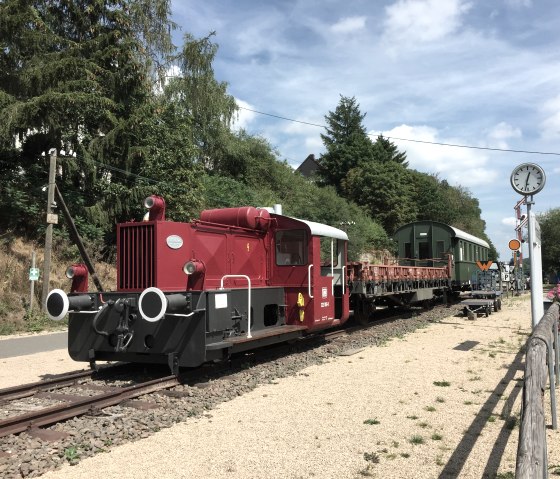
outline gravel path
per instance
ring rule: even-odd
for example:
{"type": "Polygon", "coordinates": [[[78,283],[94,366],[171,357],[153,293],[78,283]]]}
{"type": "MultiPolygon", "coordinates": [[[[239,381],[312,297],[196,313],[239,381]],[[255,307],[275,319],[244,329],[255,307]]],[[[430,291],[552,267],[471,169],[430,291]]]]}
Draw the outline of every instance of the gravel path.
{"type": "MultiPolygon", "coordinates": [[[[86,434],[72,437],[63,444],[34,444],[45,455],[49,450],[58,459],[44,467],[56,467],[69,461],[73,463],[43,475],[47,479],[102,477],[107,478],[362,478],[514,477],[515,462],[523,368],[521,348],[528,337],[530,322],[530,296],[505,301],[501,312],[472,321],[453,315],[409,334],[404,327],[394,340],[355,338],[343,345],[325,346],[255,366],[209,383],[207,388],[186,388],[193,396],[179,400],[160,399],[162,407],[140,419],[130,417],[122,421],[122,410],[111,411],[112,420],[103,421],[91,438],[86,434]],[[127,423],[130,427],[130,440],[122,440],[127,423]],[[153,433],[160,425],[167,426],[182,418],[182,422],[153,433]],[[109,442],[103,434],[114,433],[109,442]],[[373,342],[381,345],[361,348],[373,342]]],[[[0,387],[39,379],[44,374],[80,369],[81,365],[70,361],[64,350],[27,356],[24,369],[20,358],[0,359],[0,387]]],[[[549,465],[560,464],[560,438],[557,431],[548,430],[549,465]]],[[[30,456],[20,453],[19,473],[35,475],[30,456]]],[[[21,441],[34,442],[23,435],[19,440],[0,444],[0,451],[21,450],[21,441]]],[[[14,458],[0,456],[0,474],[14,470],[14,458]]]]}

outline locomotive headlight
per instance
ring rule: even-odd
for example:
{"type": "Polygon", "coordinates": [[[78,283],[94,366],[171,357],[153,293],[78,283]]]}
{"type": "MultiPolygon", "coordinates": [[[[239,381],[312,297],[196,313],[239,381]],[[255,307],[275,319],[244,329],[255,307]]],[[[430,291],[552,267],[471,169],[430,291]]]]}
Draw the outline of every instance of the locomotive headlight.
{"type": "Polygon", "coordinates": [[[199,274],[203,273],[205,269],[204,265],[201,261],[195,260],[190,260],[183,266],[183,270],[186,275],[191,276],[189,275],[199,274]]]}
{"type": "Polygon", "coordinates": [[[75,271],[74,266],[69,266],[71,267],[68,267],[65,274],[68,279],[73,279],[74,275],[75,275],[75,271]]]}

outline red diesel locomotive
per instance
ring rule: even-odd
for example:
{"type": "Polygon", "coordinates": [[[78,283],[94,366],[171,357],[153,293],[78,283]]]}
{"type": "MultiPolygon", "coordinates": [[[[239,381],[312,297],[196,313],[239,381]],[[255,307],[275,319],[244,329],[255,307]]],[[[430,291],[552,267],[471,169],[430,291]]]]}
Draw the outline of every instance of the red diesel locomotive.
{"type": "Polygon", "coordinates": [[[87,270],[82,264],[69,267],[67,276],[73,278],[69,295],[58,288],[50,292],[47,299],[47,310],[51,319],[60,320],[69,312],[68,347],[70,356],[77,361],[111,360],[168,364],[176,374],[179,367],[195,367],[205,362],[227,358],[230,354],[293,339],[310,332],[338,326],[349,320],[351,302],[357,318],[366,320],[377,304],[389,301],[399,304],[431,299],[449,287],[451,262],[444,268],[420,268],[359,263],[347,264],[347,233],[327,225],[292,218],[264,209],[248,207],[207,210],[202,212],[199,220],[186,223],[165,220],[165,203],[161,197],[151,196],[144,202],[150,213],[147,221],[118,224],[117,230],[117,289],[112,292],[88,292],[87,270]]]}

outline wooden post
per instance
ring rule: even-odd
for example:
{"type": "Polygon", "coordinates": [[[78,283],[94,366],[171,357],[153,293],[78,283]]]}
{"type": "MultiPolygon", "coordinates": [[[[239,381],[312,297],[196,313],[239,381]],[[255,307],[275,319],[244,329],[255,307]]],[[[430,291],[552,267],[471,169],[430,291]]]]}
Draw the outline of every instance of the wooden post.
{"type": "Polygon", "coordinates": [[[59,189],[55,184],[55,190],[57,199],[60,203],[61,210],[65,218],[68,225],[70,235],[75,244],[76,244],[84,262],[99,292],[104,292],[103,287],[96,273],[92,262],[86,250],[65,202],[59,189]]]}
{"type": "Polygon", "coordinates": [[[556,326],[559,313],[559,307],[556,302],[549,309],[537,326],[528,341],[527,346],[522,409],[517,456],[516,473],[515,477],[519,479],[535,479],[548,477],[547,466],[546,427],[544,409],[544,393],[546,389],[549,374],[547,348],[547,342],[550,347],[554,344],[553,333],[553,326],[556,326]]]}
{"type": "Polygon", "coordinates": [[[49,176],[48,185],[46,218],[47,224],[44,255],[43,278],[41,308],[46,311],[46,303],[49,287],[50,280],[51,258],[52,247],[53,225],[57,222],[55,215],[52,214],[52,209],[54,201],[54,194],[56,167],[57,155],[56,149],[51,149],[50,153],[49,176]]]}

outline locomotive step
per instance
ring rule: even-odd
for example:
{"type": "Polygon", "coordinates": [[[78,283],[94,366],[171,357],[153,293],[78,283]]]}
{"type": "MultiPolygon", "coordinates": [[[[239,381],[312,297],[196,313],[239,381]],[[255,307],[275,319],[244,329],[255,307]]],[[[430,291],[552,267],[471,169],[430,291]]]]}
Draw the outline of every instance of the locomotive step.
{"type": "Polygon", "coordinates": [[[218,343],[211,343],[206,346],[207,350],[230,348],[232,353],[245,351],[256,347],[265,346],[298,338],[302,336],[307,327],[300,325],[285,325],[277,327],[272,327],[265,329],[251,332],[251,338],[248,338],[246,334],[240,336],[228,338],[218,343]]]}

